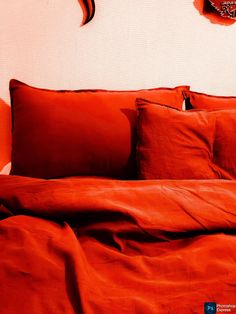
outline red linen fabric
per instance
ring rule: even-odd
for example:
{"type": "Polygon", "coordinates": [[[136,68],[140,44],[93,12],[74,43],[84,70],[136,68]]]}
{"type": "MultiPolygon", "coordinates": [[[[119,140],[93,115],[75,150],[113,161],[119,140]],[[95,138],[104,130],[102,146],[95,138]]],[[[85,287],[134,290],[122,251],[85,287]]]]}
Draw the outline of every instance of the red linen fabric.
{"type": "Polygon", "coordinates": [[[214,114],[216,118],[216,127],[214,145],[214,162],[223,169],[234,179],[236,179],[236,109],[234,110],[219,110],[208,114],[214,114]]]}
{"type": "Polygon", "coordinates": [[[183,99],[183,91],[189,88],[184,86],[173,88],[161,88],[148,90],[130,91],[108,91],[96,90],[58,91],[48,90],[31,87],[13,79],[10,84],[13,119],[12,174],[43,178],[52,178],[73,175],[96,175],[127,178],[133,177],[135,172],[136,119],[135,100],[138,96],[162,103],[166,103],[181,110],[183,99]]]}
{"type": "Polygon", "coordinates": [[[10,314],[20,313],[41,314],[73,314],[77,313],[94,314],[147,314],[158,314],[169,313],[178,314],[203,313],[204,302],[215,302],[221,304],[235,304],[236,286],[236,252],[235,241],[236,213],[236,182],[220,180],[189,180],[181,181],[171,180],[123,181],[89,178],[73,178],[54,180],[44,180],[10,176],[0,176],[0,218],[0,247],[1,251],[0,266],[0,312],[10,314]]]}
{"type": "Polygon", "coordinates": [[[186,101],[187,109],[208,109],[212,110],[227,109],[236,109],[236,97],[232,96],[217,96],[201,93],[190,91],[188,91],[184,93],[187,99],[186,101]]]}
{"type": "Polygon", "coordinates": [[[138,125],[138,134],[137,157],[139,178],[144,179],[215,179],[223,177],[222,171],[213,162],[213,149],[215,130],[215,117],[205,112],[183,112],[148,102],[146,100],[138,99],[137,104],[139,112],[138,125]]]}
{"type": "Polygon", "coordinates": [[[1,119],[0,126],[0,170],[10,161],[11,149],[11,110],[10,106],[5,103],[1,98],[0,101],[0,115],[1,119]]]}

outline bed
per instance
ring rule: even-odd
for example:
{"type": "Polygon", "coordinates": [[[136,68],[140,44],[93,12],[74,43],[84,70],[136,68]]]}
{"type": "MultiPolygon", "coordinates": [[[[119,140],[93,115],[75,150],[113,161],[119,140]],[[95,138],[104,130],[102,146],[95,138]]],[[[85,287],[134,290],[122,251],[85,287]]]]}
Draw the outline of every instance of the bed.
{"type": "MultiPolygon", "coordinates": [[[[155,313],[204,313],[215,313],[207,310],[206,305],[230,305],[231,312],[235,311],[236,295],[236,258],[235,239],[236,217],[236,191],[234,141],[222,149],[222,120],[227,121],[224,139],[227,139],[229,124],[236,110],[192,110],[187,113],[175,108],[141,98],[136,100],[139,112],[138,122],[130,114],[127,127],[130,137],[137,133],[138,141],[136,146],[138,177],[135,177],[131,151],[133,138],[119,146],[119,136],[107,142],[108,148],[103,147],[103,154],[98,153],[98,145],[93,151],[86,135],[86,158],[76,156],[76,161],[69,155],[73,153],[66,141],[66,152],[64,156],[56,144],[58,137],[63,143],[63,136],[47,130],[49,141],[45,136],[45,126],[38,123],[39,112],[35,106],[30,118],[34,115],[34,125],[37,130],[32,128],[33,139],[25,136],[21,126],[25,124],[24,108],[19,105],[22,95],[12,95],[23,88],[32,92],[32,88],[14,80],[11,87],[13,112],[13,147],[11,175],[0,175],[0,313],[53,313],[118,314],[155,313]],[[138,132],[131,131],[132,120],[138,123],[138,132]],[[43,133],[43,140],[35,142],[36,132],[43,133]],[[109,162],[100,162],[100,158],[108,158],[109,162]],[[159,137],[158,146],[152,140],[159,137]],[[117,156],[118,147],[122,148],[121,154],[117,156]],[[96,162],[87,156],[95,156],[96,162]],[[175,155],[169,151],[174,147],[175,155]],[[54,160],[56,151],[57,156],[63,156],[54,160]],[[56,136],[53,142],[50,137],[56,136]],[[115,142],[110,150],[111,142],[115,142]]],[[[121,129],[115,128],[114,134],[119,131],[124,136],[125,123],[121,129]]],[[[80,148],[85,146],[84,142],[78,142],[76,148],[80,148]]],[[[30,97],[27,93],[23,103],[27,103],[30,97]]],[[[60,97],[68,94],[64,92],[58,92],[60,97]]],[[[38,90],[44,94],[49,91],[38,90]]],[[[27,105],[27,114],[31,111],[27,105]]],[[[75,138],[71,142],[75,147],[75,138]]]]}

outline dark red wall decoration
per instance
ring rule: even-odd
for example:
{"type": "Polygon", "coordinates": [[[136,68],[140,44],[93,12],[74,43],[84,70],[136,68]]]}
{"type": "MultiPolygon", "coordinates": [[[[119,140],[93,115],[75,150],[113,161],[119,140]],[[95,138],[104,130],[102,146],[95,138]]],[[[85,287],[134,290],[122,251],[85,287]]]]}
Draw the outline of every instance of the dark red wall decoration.
{"type": "MultiPolygon", "coordinates": [[[[227,26],[232,24],[236,22],[236,1],[209,0],[194,0],[194,4],[200,14],[209,19],[213,23],[219,24],[227,26]]],[[[78,0],[81,6],[83,13],[83,20],[81,26],[86,24],[91,21],[94,16],[95,12],[95,4],[94,0],[78,0]]]]}
{"type": "Polygon", "coordinates": [[[228,17],[226,18],[236,19],[236,1],[231,1],[213,0],[209,0],[214,8],[220,13],[222,17],[228,17]]]}
{"type": "Polygon", "coordinates": [[[213,23],[227,26],[231,25],[236,22],[236,1],[232,1],[212,0],[194,0],[194,4],[197,9],[201,15],[205,16],[207,18],[213,23]]]}
{"type": "Polygon", "coordinates": [[[91,21],[94,16],[95,12],[95,4],[94,0],[78,0],[81,6],[83,13],[83,20],[81,24],[81,26],[82,26],[86,24],[91,21]]]}

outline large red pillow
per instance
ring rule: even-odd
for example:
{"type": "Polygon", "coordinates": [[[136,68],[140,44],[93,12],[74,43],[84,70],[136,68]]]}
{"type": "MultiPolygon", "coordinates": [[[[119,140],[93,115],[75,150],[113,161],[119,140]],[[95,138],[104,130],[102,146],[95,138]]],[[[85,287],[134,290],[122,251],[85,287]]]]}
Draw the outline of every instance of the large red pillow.
{"type": "Polygon", "coordinates": [[[185,99],[186,105],[186,109],[203,109],[210,110],[229,109],[236,109],[236,97],[230,96],[217,96],[200,93],[191,91],[187,91],[185,92],[184,92],[186,100],[185,99]]]}
{"type": "Polygon", "coordinates": [[[227,174],[213,162],[213,150],[216,120],[214,115],[203,111],[180,111],[167,107],[154,104],[142,99],[137,99],[138,114],[138,140],[137,151],[138,171],[140,179],[215,179],[227,176],[227,174]]]}
{"type": "Polygon", "coordinates": [[[135,166],[136,122],[137,117],[135,103],[136,97],[144,97],[162,103],[168,103],[177,109],[181,109],[183,100],[183,91],[189,88],[185,86],[173,88],[163,88],[147,90],[131,91],[80,90],[76,91],[59,91],[34,88],[15,80],[11,80],[10,87],[13,119],[12,169],[11,174],[43,178],[52,178],[76,175],[98,175],[122,178],[130,178],[134,176],[135,166]]]}

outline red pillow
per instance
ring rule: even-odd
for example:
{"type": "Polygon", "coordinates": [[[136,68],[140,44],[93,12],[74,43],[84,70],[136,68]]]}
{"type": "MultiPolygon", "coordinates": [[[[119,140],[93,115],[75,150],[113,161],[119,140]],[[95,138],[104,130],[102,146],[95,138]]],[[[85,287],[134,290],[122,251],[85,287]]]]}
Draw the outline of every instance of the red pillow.
{"type": "Polygon", "coordinates": [[[215,111],[214,114],[216,118],[216,128],[214,146],[214,162],[220,167],[225,170],[232,179],[236,179],[236,109],[234,110],[223,110],[215,111]]]}
{"type": "Polygon", "coordinates": [[[230,109],[236,109],[236,97],[230,96],[221,96],[207,95],[207,94],[190,91],[189,91],[184,92],[184,93],[186,100],[186,109],[204,109],[209,110],[230,109]]]}
{"type": "Polygon", "coordinates": [[[137,151],[138,171],[140,179],[213,179],[222,178],[224,175],[220,168],[213,163],[213,148],[215,129],[215,116],[202,111],[188,112],[180,111],[167,107],[151,103],[141,99],[137,99],[137,105],[139,114],[138,119],[138,140],[137,151]]]}
{"type": "Polygon", "coordinates": [[[142,96],[154,101],[167,103],[176,108],[181,109],[183,100],[183,91],[189,88],[185,86],[173,88],[164,88],[135,91],[113,91],[91,90],[67,91],[57,91],[34,88],[15,80],[11,80],[10,85],[13,119],[12,169],[11,174],[42,178],[52,178],[77,175],[97,175],[126,178],[130,178],[134,175],[135,165],[136,121],[135,98],[142,96]]]}

